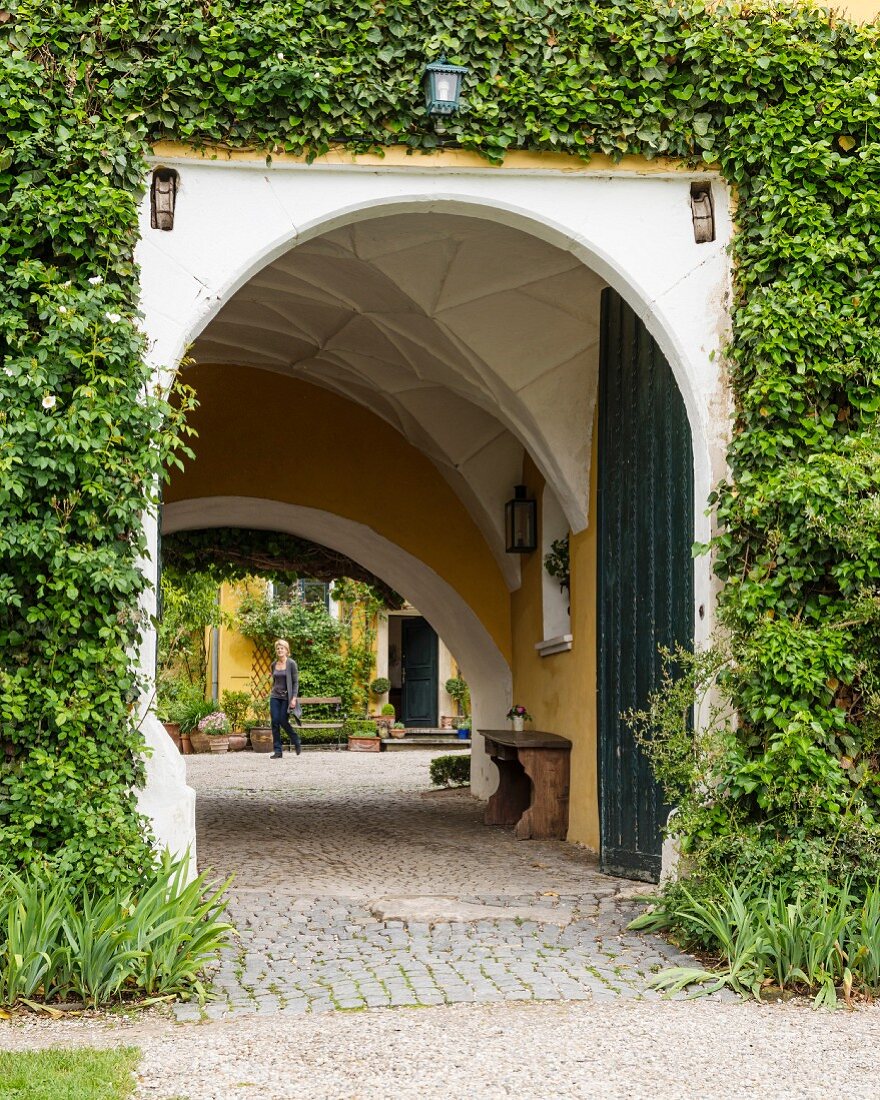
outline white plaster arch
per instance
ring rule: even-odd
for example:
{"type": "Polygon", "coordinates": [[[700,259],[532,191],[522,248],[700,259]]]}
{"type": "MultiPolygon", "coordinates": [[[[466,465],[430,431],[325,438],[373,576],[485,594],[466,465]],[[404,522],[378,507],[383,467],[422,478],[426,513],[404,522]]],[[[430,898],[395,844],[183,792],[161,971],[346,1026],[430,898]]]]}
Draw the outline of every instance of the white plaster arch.
{"type": "MultiPolygon", "coordinates": [[[[348,556],[391,585],[423,615],[452,652],[472,690],[474,728],[500,728],[509,704],[511,689],[511,668],[486,629],[459,593],[428,566],[365,525],[323,510],[252,497],[216,496],[170,503],[163,507],[162,531],[167,534],[186,530],[231,527],[276,531],[311,540],[348,556]]],[[[488,798],[497,783],[497,772],[481,749],[482,739],[474,733],[471,786],[477,797],[488,798]]]]}
{"type": "MultiPolygon", "coordinates": [[[[387,167],[277,161],[269,169],[263,160],[226,162],[167,156],[155,162],[176,168],[181,179],[173,233],[150,230],[148,201],[144,199],[137,259],[141,266],[142,306],[152,362],[159,369],[173,365],[237,290],[268,264],[294,247],[343,225],[408,212],[442,211],[483,218],[521,230],[573,255],[622,295],[644,322],[671,365],[688,413],[694,445],[695,540],[707,541],[711,530],[704,503],[723,471],[728,428],[729,404],[722,377],[722,344],[727,332],[728,246],[732,233],[728,190],[716,174],[656,173],[447,168],[421,164],[387,167]],[[712,184],[717,240],[695,245],[690,215],[690,183],[707,177],[712,184]]],[[[508,408],[504,419],[551,484],[575,533],[587,526],[587,496],[562,469],[565,448],[555,447],[553,420],[559,421],[559,409],[545,408],[539,423],[508,408]]],[[[695,626],[698,638],[709,633],[712,603],[708,561],[697,560],[695,626]]],[[[497,557],[511,585],[511,558],[497,557]]]]}
{"type": "MultiPolygon", "coordinates": [[[[149,357],[158,378],[166,382],[185,352],[235,292],[258,271],[289,250],[336,228],[394,214],[442,212],[480,218],[520,230],[572,255],[620,293],[642,319],[671,365],[687,410],[693,440],[695,540],[707,541],[711,529],[704,507],[710,490],[724,472],[730,405],[723,378],[723,347],[728,331],[729,264],[727,249],[732,236],[729,190],[720,178],[710,173],[616,171],[584,169],[448,168],[428,160],[385,167],[361,164],[304,163],[279,159],[269,169],[262,159],[226,161],[185,156],[155,159],[176,169],[181,177],[173,232],[151,230],[148,197],[141,203],[141,238],[135,254],[141,270],[141,307],[149,357]],[[691,223],[690,184],[696,179],[711,181],[716,225],[716,241],[696,246],[691,223]]],[[[571,459],[557,431],[566,407],[547,400],[529,415],[512,406],[502,411],[508,427],[537,463],[576,532],[586,526],[588,499],[564,465],[571,459]]],[[[697,642],[710,635],[713,618],[713,589],[708,559],[695,561],[694,624],[697,642]]],[[[483,697],[491,703],[479,722],[496,722],[508,703],[510,672],[481,650],[480,662],[488,660],[483,697]]],[[[452,644],[456,631],[446,627],[421,590],[415,600],[452,644]]],[[[178,848],[193,841],[181,826],[174,842],[178,848]]],[[[510,556],[499,562],[513,588],[510,556]]],[[[191,793],[184,786],[178,803],[188,805],[191,793]]],[[[484,678],[479,666],[465,675],[484,678]]],[[[156,538],[150,538],[152,560],[156,558],[156,538]]],[[[150,744],[162,735],[148,728],[150,744]]],[[[154,641],[148,637],[143,651],[148,654],[154,641]]]]}

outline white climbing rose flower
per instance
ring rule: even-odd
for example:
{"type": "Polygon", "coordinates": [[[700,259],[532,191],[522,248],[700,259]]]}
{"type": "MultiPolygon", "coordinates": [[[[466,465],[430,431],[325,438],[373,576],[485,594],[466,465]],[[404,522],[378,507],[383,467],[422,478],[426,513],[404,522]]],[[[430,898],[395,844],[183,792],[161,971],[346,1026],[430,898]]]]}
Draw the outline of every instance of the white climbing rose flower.
{"type": "Polygon", "coordinates": [[[110,323],[114,324],[118,323],[122,319],[120,314],[113,312],[105,312],[105,317],[110,323]]]}
{"type": "Polygon", "coordinates": [[[89,284],[95,286],[100,285],[103,281],[102,275],[95,275],[88,279],[89,284]]]}
{"type": "Polygon", "coordinates": [[[63,305],[58,305],[58,309],[60,313],[65,314],[68,312],[67,307],[63,305]]]}
{"type": "Polygon", "coordinates": [[[57,398],[53,395],[47,394],[42,398],[42,408],[49,410],[54,408],[57,402],[57,398]]]}

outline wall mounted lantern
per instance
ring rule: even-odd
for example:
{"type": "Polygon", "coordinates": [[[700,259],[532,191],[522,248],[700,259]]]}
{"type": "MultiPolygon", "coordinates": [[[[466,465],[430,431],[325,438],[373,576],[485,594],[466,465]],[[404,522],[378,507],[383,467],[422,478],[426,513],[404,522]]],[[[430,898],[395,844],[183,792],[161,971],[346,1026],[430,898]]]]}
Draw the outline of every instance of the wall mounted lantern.
{"type": "Polygon", "coordinates": [[[446,116],[458,111],[462,79],[469,72],[468,68],[449,64],[444,55],[439,61],[426,64],[424,72],[424,84],[428,114],[446,116]]]}
{"type": "Polygon", "coordinates": [[[505,521],[506,553],[529,553],[537,550],[537,504],[535,499],[527,498],[525,485],[517,485],[514,490],[515,496],[505,504],[505,521]]]}

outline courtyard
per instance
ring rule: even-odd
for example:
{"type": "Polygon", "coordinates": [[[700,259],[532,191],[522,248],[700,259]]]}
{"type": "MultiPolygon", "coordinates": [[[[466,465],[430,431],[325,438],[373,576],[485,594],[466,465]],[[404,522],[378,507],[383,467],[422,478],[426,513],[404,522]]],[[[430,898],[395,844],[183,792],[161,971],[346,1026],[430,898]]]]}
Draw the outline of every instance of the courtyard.
{"type": "Polygon", "coordinates": [[[879,1009],[865,1005],[856,1012],[813,1012],[805,1000],[759,1006],[728,996],[668,1002],[646,987],[655,968],[689,961],[662,940],[625,931],[646,887],[599,874],[589,851],[560,842],[518,842],[506,831],[481,825],[482,805],[465,791],[431,791],[428,775],[431,752],[415,750],[381,755],[310,751],[278,761],[253,753],[188,757],[188,778],[198,791],[199,863],[221,876],[233,875],[229,910],[240,934],[215,971],[215,998],[202,1013],[194,1006],[48,1021],[29,1016],[0,1025],[0,1050],[76,1046],[136,1046],[142,1051],[136,1097],[163,1100],[319,1100],[428,1097],[731,1097],[874,1097],[880,1087],[875,1051],[880,1029],[879,1009]]]}

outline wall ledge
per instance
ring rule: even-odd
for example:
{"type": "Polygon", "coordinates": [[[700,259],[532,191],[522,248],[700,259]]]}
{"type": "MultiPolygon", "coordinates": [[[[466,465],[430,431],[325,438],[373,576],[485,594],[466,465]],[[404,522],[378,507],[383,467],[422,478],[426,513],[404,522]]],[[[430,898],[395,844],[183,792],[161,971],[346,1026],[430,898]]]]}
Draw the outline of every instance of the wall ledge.
{"type": "Polygon", "coordinates": [[[573,635],[569,633],[542,640],[534,646],[541,657],[545,657],[571,650],[573,643],[573,635]]]}

